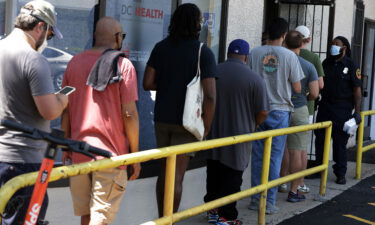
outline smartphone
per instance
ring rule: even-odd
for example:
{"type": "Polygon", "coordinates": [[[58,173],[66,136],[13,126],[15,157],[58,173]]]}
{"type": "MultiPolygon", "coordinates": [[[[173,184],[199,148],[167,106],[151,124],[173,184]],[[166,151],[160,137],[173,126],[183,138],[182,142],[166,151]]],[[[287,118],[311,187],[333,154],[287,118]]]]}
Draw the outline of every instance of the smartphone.
{"type": "Polygon", "coordinates": [[[57,92],[55,93],[58,94],[62,94],[67,96],[72,93],[77,89],[75,88],[70,86],[66,86],[64,87],[57,92]]]}

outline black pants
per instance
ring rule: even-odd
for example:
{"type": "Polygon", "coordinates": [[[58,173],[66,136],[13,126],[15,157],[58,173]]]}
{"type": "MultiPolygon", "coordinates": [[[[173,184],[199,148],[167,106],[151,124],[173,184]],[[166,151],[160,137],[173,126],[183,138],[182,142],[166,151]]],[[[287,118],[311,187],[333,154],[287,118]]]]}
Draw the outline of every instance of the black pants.
{"type": "MultiPolygon", "coordinates": [[[[346,145],[348,141],[349,135],[345,132],[343,130],[344,123],[351,118],[352,110],[353,108],[351,103],[336,103],[332,104],[324,103],[320,103],[316,122],[332,121],[333,125],[332,129],[333,151],[333,159],[335,163],[333,166],[334,174],[338,177],[345,176],[347,169],[347,152],[346,145]]],[[[325,129],[314,130],[316,137],[315,143],[316,155],[316,164],[321,164],[322,163],[324,147],[325,129]]]]}
{"type": "MultiPolygon", "coordinates": [[[[24,224],[25,217],[34,187],[35,186],[28,186],[17,191],[12,197],[8,203],[5,210],[5,216],[2,220],[2,225],[20,225],[24,224]]],[[[0,186],[4,185],[7,181],[16,176],[26,173],[31,172],[38,171],[40,167],[40,164],[32,164],[10,163],[0,162],[0,186]]],[[[46,193],[39,215],[37,224],[42,224],[45,216],[48,204],[48,196],[46,193]]]]}
{"type": "MultiPolygon", "coordinates": [[[[240,188],[242,184],[242,179],[243,171],[238,171],[224,165],[217,160],[207,160],[207,178],[206,185],[207,193],[204,198],[205,203],[240,191],[240,188]]],[[[218,208],[219,217],[223,217],[229,220],[233,220],[237,219],[238,213],[236,206],[236,202],[234,202],[218,208]]]]}

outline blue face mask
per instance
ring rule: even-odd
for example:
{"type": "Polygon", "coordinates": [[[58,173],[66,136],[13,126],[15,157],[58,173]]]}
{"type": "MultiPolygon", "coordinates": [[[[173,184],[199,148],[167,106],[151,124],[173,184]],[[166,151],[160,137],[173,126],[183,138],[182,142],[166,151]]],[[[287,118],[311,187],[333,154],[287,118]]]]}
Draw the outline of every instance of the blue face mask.
{"type": "Polygon", "coordinates": [[[336,56],[340,54],[340,51],[341,47],[336,45],[332,45],[330,51],[330,52],[332,56],[336,56]]]}

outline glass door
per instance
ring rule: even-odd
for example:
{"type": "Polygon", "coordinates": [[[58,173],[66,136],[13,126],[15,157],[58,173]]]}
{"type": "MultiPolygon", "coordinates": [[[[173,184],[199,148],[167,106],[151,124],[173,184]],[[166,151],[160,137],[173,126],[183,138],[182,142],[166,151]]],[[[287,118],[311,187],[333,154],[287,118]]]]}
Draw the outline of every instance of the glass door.
{"type": "Polygon", "coordinates": [[[0,39],[1,41],[3,34],[4,36],[5,30],[5,0],[0,0],[0,39]]]}
{"type": "MultiPolygon", "coordinates": [[[[362,70],[362,74],[364,78],[363,87],[364,99],[363,97],[362,109],[363,111],[373,109],[375,106],[375,99],[373,98],[375,82],[374,76],[375,72],[375,67],[374,69],[375,61],[374,53],[375,41],[375,23],[367,21],[365,23],[365,29],[363,57],[362,70]]],[[[375,116],[366,118],[365,123],[365,131],[364,138],[371,136],[371,139],[375,139],[375,124],[371,124],[375,122],[375,116]]]]}

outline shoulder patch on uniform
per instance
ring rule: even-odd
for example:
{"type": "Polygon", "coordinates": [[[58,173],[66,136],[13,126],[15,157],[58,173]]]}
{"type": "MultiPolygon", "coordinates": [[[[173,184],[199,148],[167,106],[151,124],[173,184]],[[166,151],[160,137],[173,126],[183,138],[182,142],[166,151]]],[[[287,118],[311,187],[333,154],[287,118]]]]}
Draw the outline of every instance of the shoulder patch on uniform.
{"type": "Polygon", "coordinates": [[[361,73],[360,69],[357,69],[356,72],[356,77],[359,79],[361,79],[361,73]]]}

